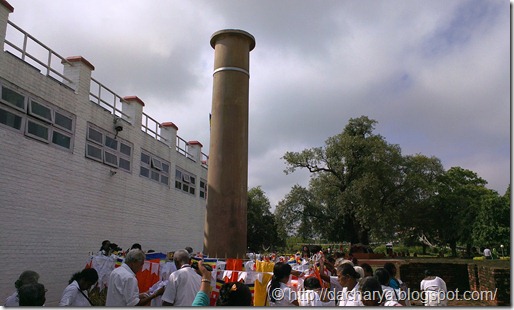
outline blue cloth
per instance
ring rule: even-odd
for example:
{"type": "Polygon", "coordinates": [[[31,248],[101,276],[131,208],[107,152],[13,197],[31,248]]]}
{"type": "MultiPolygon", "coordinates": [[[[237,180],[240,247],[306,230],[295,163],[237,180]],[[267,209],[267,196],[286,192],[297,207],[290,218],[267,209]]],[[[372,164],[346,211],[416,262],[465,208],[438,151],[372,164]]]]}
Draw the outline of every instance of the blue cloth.
{"type": "Polygon", "coordinates": [[[400,289],[400,285],[398,281],[399,280],[394,279],[396,278],[391,278],[389,284],[389,286],[393,288],[394,289],[400,289]]]}
{"type": "Polygon", "coordinates": [[[209,306],[210,302],[210,298],[206,293],[202,291],[198,291],[194,300],[192,304],[192,306],[198,306],[202,307],[209,306]]]}

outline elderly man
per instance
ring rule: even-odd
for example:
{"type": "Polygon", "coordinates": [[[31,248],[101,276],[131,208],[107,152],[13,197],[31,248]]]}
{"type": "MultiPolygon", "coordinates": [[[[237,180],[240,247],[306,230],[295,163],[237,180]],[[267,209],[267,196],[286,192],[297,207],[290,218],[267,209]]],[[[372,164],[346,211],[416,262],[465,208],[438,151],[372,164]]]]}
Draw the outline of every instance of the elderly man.
{"type": "Polygon", "coordinates": [[[191,306],[200,287],[201,283],[201,277],[190,265],[190,256],[188,251],[184,250],[179,250],[174,253],[174,258],[175,264],[178,270],[174,272],[170,275],[169,282],[166,287],[162,298],[163,302],[163,306],[191,306]]]}
{"type": "Polygon", "coordinates": [[[145,305],[155,298],[163,293],[163,289],[158,290],[153,294],[149,296],[146,294],[139,294],[138,282],[135,274],[141,270],[144,264],[145,256],[144,252],[138,249],[135,249],[128,252],[122,265],[112,271],[109,277],[108,287],[106,301],[105,305],[109,307],[124,306],[141,306],[145,305]]]}

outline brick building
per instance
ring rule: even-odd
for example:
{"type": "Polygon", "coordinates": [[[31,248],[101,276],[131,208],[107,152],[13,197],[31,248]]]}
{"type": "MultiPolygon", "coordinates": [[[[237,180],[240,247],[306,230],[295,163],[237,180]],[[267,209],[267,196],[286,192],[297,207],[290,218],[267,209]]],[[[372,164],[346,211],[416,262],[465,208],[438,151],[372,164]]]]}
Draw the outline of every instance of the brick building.
{"type": "Polygon", "coordinates": [[[144,250],[169,251],[190,246],[197,250],[202,249],[206,200],[207,156],[201,152],[202,144],[197,141],[187,141],[177,136],[177,126],[170,122],[160,123],[143,112],[144,102],[136,96],[119,96],[90,76],[95,67],[83,57],[62,57],[7,20],[14,8],[4,0],[0,0],[0,41],[3,47],[0,58],[0,205],[2,216],[0,244],[4,259],[1,265],[0,291],[2,300],[14,292],[14,282],[22,271],[32,269],[41,274],[40,282],[48,288],[46,305],[55,306],[73,273],[83,269],[91,251],[98,251],[103,240],[108,239],[126,249],[135,242],[142,244],[144,250]],[[5,35],[13,31],[49,53],[43,57],[34,59],[24,45],[11,42],[5,35]]]}

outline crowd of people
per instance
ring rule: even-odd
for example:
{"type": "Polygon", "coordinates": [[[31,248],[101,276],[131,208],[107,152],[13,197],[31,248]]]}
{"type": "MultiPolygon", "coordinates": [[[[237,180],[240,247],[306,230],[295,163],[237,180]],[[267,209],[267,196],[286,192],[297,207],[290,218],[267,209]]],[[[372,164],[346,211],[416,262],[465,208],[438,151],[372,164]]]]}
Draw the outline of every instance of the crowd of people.
{"type": "MultiPolygon", "coordinates": [[[[304,247],[296,257],[293,265],[288,257],[274,255],[258,256],[258,258],[274,263],[272,276],[266,287],[266,306],[410,306],[409,301],[401,295],[407,287],[396,275],[396,266],[389,262],[374,270],[368,263],[359,264],[356,259],[348,260],[338,253],[319,252],[312,254],[304,247]],[[294,287],[291,283],[292,275],[302,280],[300,286],[294,287]],[[309,271],[291,267],[309,265],[309,271]]],[[[105,307],[154,305],[161,306],[208,306],[211,301],[212,281],[213,277],[211,268],[201,260],[193,268],[191,262],[193,254],[192,247],[175,251],[172,258],[176,269],[162,285],[151,291],[140,292],[136,275],[143,267],[146,256],[139,244],[134,244],[124,255],[124,260],[120,267],[114,269],[109,275],[105,307]]],[[[16,291],[6,299],[4,306],[41,306],[45,304],[45,289],[43,284],[39,283],[39,273],[27,269],[21,274],[15,284],[16,291]]],[[[94,306],[88,295],[88,291],[96,284],[99,278],[97,271],[93,268],[87,268],[73,274],[62,294],[59,306],[94,306]]],[[[217,296],[216,306],[252,306],[254,301],[249,286],[241,282],[227,282],[221,287],[217,296]]],[[[425,306],[447,306],[446,301],[439,298],[441,292],[447,293],[446,282],[426,269],[425,277],[420,284],[421,291],[427,292],[424,302],[425,306]]],[[[102,244],[98,255],[110,255],[113,250],[112,244],[107,239],[102,244]]],[[[197,256],[203,257],[200,252],[197,256]]]]}

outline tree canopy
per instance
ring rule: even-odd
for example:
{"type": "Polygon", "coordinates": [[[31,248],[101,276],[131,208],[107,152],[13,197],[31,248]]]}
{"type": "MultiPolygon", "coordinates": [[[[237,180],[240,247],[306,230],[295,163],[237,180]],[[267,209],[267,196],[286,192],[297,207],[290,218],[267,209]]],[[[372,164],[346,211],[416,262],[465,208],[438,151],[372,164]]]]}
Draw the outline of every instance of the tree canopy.
{"type": "Polygon", "coordinates": [[[283,158],[286,165],[285,174],[293,173],[298,169],[307,169],[312,175],[307,189],[296,184],[278,205],[275,214],[278,229],[284,233],[288,231],[305,238],[317,237],[330,241],[369,244],[370,238],[378,240],[392,240],[400,238],[430,245],[442,245],[449,244],[455,255],[457,243],[468,245],[468,252],[473,242],[488,243],[498,239],[504,240],[510,230],[510,217],[504,215],[510,212],[509,202],[484,186],[488,183],[472,171],[453,166],[447,172],[438,158],[419,154],[403,156],[399,145],[388,143],[385,138],[374,132],[377,122],[364,116],[350,120],[341,133],[327,139],[324,146],[305,149],[298,152],[286,152],[283,158]]]}
{"type": "Polygon", "coordinates": [[[248,231],[247,238],[247,244],[250,249],[257,252],[265,251],[277,246],[283,246],[285,243],[285,236],[280,235],[278,231],[274,216],[270,211],[271,206],[269,200],[260,186],[252,188],[248,191],[247,218],[248,231]]]}

